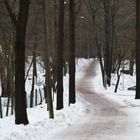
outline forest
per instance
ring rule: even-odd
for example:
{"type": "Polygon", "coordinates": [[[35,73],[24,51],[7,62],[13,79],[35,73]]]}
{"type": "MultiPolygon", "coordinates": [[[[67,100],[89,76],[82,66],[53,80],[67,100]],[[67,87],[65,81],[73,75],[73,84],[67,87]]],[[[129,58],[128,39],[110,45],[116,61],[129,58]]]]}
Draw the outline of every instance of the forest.
{"type": "MultiPolygon", "coordinates": [[[[120,94],[120,87],[123,86],[123,91],[125,88],[125,74],[135,81],[127,87],[126,92],[129,90],[133,92],[133,100],[140,99],[140,0],[0,0],[0,117],[1,121],[6,118],[13,116],[15,125],[19,125],[23,124],[25,127],[30,125],[30,121],[27,110],[33,110],[38,107],[45,105],[45,110],[48,114],[49,121],[57,119],[56,111],[63,111],[65,108],[65,102],[67,102],[67,107],[70,108],[79,103],[79,93],[102,92],[101,88],[107,92],[111,88],[114,95],[120,94]],[[98,88],[91,91],[90,86],[88,91],[83,87],[88,83],[91,78],[96,79],[95,75],[95,71],[100,71],[100,78],[93,82],[98,88]],[[65,93],[67,90],[68,96],[65,100],[65,93]],[[97,83],[101,77],[100,87],[97,83]],[[85,78],[78,81],[81,75],[85,78]],[[84,77],[84,73],[88,75],[84,77]],[[82,62],[84,63],[82,67],[82,62]]],[[[96,97],[99,101],[104,99],[96,97]]],[[[127,84],[133,80],[128,80],[127,84]]],[[[73,112],[71,116],[76,116],[73,112]]],[[[89,110],[93,107],[88,106],[89,110]]],[[[73,138],[74,140],[78,140],[78,138],[73,138]]],[[[89,100],[90,95],[86,98],[89,100]]],[[[62,138],[58,138],[58,140],[62,140],[62,138]]],[[[107,139],[110,140],[117,140],[115,139],[107,139]]],[[[7,140],[3,138],[2,140],[7,140]]],[[[10,140],[15,140],[11,138],[10,140]]]]}

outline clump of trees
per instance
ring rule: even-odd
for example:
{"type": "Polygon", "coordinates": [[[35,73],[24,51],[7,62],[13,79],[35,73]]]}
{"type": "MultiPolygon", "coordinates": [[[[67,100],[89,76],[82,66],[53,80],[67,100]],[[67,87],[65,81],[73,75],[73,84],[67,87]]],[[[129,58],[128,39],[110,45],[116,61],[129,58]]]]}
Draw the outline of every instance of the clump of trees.
{"type": "MultiPolygon", "coordinates": [[[[38,55],[38,44],[42,44],[39,47],[41,51],[40,55],[44,59],[45,79],[45,85],[44,89],[46,101],[48,105],[49,117],[54,119],[53,106],[53,100],[52,96],[54,91],[57,95],[57,104],[56,109],[63,109],[63,69],[65,65],[65,61],[63,53],[65,49],[64,46],[64,42],[65,16],[64,14],[67,10],[69,17],[69,21],[67,26],[69,30],[68,34],[69,38],[68,40],[69,44],[67,48],[71,49],[71,53],[68,53],[68,57],[67,62],[69,65],[70,81],[69,106],[71,103],[75,103],[76,99],[75,98],[75,15],[76,13],[74,7],[76,1],[66,1],[60,0],[59,2],[55,1],[47,0],[34,1],[30,0],[24,1],[25,0],[12,1],[8,0],[4,0],[0,2],[2,3],[1,12],[2,21],[6,23],[0,23],[0,27],[2,27],[1,37],[1,43],[0,41],[1,49],[0,53],[1,63],[1,74],[2,92],[2,96],[11,96],[13,101],[15,104],[15,124],[28,124],[29,122],[27,117],[26,106],[26,102],[25,81],[27,80],[27,76],[32,65],[33,65],[33,69],[32,84],[31,92],[30,107],[33,107],[34,85],[37,77],[36,62],[36,58],[38,55]],[[32,61],[25,77],[25,63],[26,57],[31,54],[33,56],[32,61]],[[7,26],[8,33],[4,33],[6,28],[2,26],[7,26]],[[54,16],[49,16],[54,12],[55,12],[54,16]],[[41,16],[37,15],[37,12],[41,13],[41,16]],[[41,37],[41,43],[38,41],[41,37]],[[27,46],[31,46],[28,50],[27,46]],[[27,55],[24,55],[26,51],[27,55]],[[67,9],[64,8],[67,7],[67,9]]],[[[80,1],[77,2],[80,8],[80,1]]]]}
{"type": "Polygon", "coordinates": [[[139,31],[139,5],[140,5],[139,1],[135,2],[130,0],[78,0],[25,0],[27,1],[21,0],[1,0],[0,3],[0,75],[2,90],[2,96],[10,97],[13,104],[15,104],[15,124],[27,124],[29,123],[26,110],[26,100],[25,83],[29,70],[25,77],[25,63],[27,55],[31,55],[33,56],[30,68],[33,64],[33,71],[30,107],[33,107],[34,84],[37,78],[36,61],[36,56],[41,56],[44,62],[42,66],[45,70],[45,81],[44,90],[46,103],[48,104],[49,117],[54,118],[53,96],[56,92],[57,98],[56,110],[63,109],[63,77],[68,71],[69,75],[69,105],[76,102],[75,83],[75,57],[81,57],[88,58],[98,56],[101,68],[104,88],[111,85],[111,73],[116,72],[118,76],[118,80],[116,84],[116,92],[120,76],[119,70],[125,59],[128,59],[130,63],[129,73],[133,76],[133,71],[135,56],[135,51],[136,53],[136,61],[137,83],[136,98],[140,98],[139,90],[139,62],[139,31]],[[136,42],[135,40],[135,12],[136,16],[136,42]],[[135,50],[135,41],[136,43],[136,51],[135,50]]]}
{"type": "Polygon", "coordinates": [[[94,41],[94,45],[97,47],[99,60],[100,60],[100,63],[102,74],[103,83],[104,87],[110,86],[111,84],[111,73],[117,73],[118,79],[116,85],[115,93],[117,91],[117,87],[120,77],[120,68],[124,68],[125,63],[124,62],[125,60],[129,60],[129,72],[132,76],[133,74],[134,67],[135,53],[135,1],[113,0],[112,1],[108,0],[93,0],[95,1],[89,0],[84,0],[87,10],[89,14],[89,18],[91,19],[91,26],[90,30],[92,33],[92,37],[94,41]]]}

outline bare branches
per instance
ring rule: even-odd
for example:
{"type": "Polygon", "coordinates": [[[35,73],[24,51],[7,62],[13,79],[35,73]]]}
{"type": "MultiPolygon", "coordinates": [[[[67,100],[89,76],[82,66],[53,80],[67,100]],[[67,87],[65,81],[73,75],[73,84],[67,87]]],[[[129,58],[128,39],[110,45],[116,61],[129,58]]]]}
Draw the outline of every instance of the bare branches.
{"type": "Polygon", "coordinates": [[[91,16],[95,15],[98,10],[100,7],[100,2],[97,4],[96,4],[91,0],[86,1],[88,0],[84,0],[84,2],[88,11],[91,16]]]}
{"type": "Polygon", "coordinates": [[[4,0],[4,3],[6,7],[12,22],[13,22],[13,23],[15,26],[17,22],[16,21],[16,16],[12,9],[10,5],[9,0],[4,0]]]}
{"type": "Polygon", "coordinates": [[[75,3],[75,8],[76,6],[75,11],[75,15],[76,17],[81,9],[82,2],[81,1],[83,0],[77,0],[75,3]]]}

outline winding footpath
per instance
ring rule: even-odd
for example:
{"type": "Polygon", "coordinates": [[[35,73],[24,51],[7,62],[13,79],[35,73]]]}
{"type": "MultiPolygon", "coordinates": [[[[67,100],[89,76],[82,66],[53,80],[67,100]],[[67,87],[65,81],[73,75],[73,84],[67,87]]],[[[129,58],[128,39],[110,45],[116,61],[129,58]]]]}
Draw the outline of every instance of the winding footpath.
{"type": "Polygon", "coordinates": [[[76,88],[78,92],[82,93],[84,99],[92,105],[93,107],[94,112],[89,109],[89,113],[87,110],[87,114],[86,118],[81,118],[77,123],[69,127],[53,137],[52,140],[138,140],[138,138],[137,137],[133,131],[133,127],[132,125],[133,123],[131,119],[131,116],[125,111],[125,107],[111,101],[107,99],[102,95],[104,94],[98,94],[93,91],[92,84],[92,80],[96,74],[95,70],[98,62],[94,61],[96,62],[92,62],[85,72],[85,74],[77,83],[77,84],[76,88]],[[85,119],[85,121],[81,121],[82,119],[85,119]],[[82,122],[81,124],[80,121],[82,122]]]}

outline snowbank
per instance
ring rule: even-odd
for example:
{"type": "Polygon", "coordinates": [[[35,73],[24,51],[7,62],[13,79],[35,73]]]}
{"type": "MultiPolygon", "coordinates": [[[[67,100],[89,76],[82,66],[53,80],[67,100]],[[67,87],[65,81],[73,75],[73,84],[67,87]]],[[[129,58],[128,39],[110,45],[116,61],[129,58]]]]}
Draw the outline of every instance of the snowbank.
{"type": "MultiPolygon", "coordinates": [[[[77,102],[69,107],[68,104],[68,81],[69,75],[67,74],[64,78],[64,109],[57,111],[54,112],[55,119],[49,119],[47,108],[47,106],[44,102],[40,105],[33,108],[28,108],[27,111],[30,124],[26,126],[22,125],[15,125],[14,122],[14,116],[11,116],[0,119],[0,140],[27,140],[45,140],[50,137],[62,130],[69,127],[80,119],[86,116],[87,112],[87,108],[89,107],[85,100],[82,98],[80,93],[77,93],[77,102]]],[[[81,79],[80,78],[84,72],[85,69],[89,64],[91,60],[88,61],[84,59],[78,59],[76,63],[77,63],[76,67],[77,69],[76,76],[77,74],[77,79],[81,79]]],[[[31,80],[27,80],[26,85],[27,96],[28,95],[29,95],[31,88],[31,80]]],[[[56,101],[56,97],[54,97],[54,109],[56,105],[55,99],[56,101]]],[[[39,77],[42,77],[43,73],[40,72],[39,77]]],[[[42,83],[43,79],[41,78],[40,78],[42,83]]],[[[39,87],[34,87],[37,88],[39,87]]]]}
{"type": "MultiPolygon", "coordinates": [[[[135,78],[136,80],[136,75],[132,76],[123,74],[120,80],[120,83],[118,88],[118,92],[116,93],[114,93],[115,86],[116,80],[116,75],[112,75],[111,87],[107,87],[107,90],[103,87],[102,80],[101,72],[99,63],[96,67],[96,76],[93,80],[93,90],[99,94],[101,94],[106,98],[121,105],[122,106],[122,110],[126,112],[131,119],[132,125],[134,129],[132,130],[135,134],[139,134],[140,128],[140,100],[136,100],[135,97],[135,91],[131,91],[127,90],[128,88],[129,87],[135,85],[136,83],[135,78]]],[[[140,135],[136,136],[139,137],[140,135]]]]}

